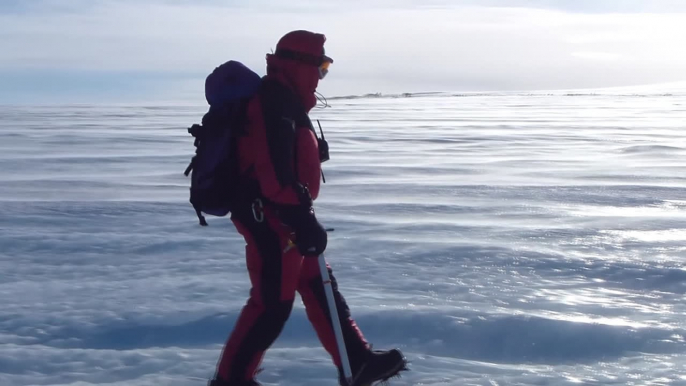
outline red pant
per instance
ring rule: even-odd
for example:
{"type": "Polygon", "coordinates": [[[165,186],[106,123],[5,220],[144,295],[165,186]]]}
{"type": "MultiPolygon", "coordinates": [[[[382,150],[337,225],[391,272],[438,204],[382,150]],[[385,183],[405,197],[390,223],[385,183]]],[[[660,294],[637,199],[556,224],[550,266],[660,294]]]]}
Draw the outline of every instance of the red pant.
{"type": "MultiPolygon", "coordinates": [[[[250,296],[239,317],[237,323],[224,348],[218,365],[217,376],[231,383],[240,383],[253,379],[266,351],[279,336],[291,312],[296,291],[300,293],[309,320],[313,326],[323,346],[331,356],[335,365],[340,368],[340,360],[317,259],[310,257],[304,258],[295,246],[289,246],[290,232],[276,217],[269,208],[265,208],[263,221],[258,221],[250,210],[232,214],[232,220],[238,231],[245,237],[247,266],[252,286],[250,296]]],[[[331,276],[334,295],[349,358],[354,369],[356,358],[363,358],[363,354],[370,349],[368,344],[352,318],[345,300],[338,291],[335,278],[331,276]]]]}

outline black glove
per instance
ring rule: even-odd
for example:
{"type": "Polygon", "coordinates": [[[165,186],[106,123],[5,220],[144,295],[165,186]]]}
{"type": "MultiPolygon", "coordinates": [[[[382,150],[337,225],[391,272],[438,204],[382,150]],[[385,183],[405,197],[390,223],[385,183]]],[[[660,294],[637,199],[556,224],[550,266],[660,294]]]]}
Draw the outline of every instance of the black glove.
{"type": "Polygon", "coordinates": [[[277,210],[280,220],[294,231],[295,235],[295,240],[293,240],[302,256],[317,257],[326,249],[328,237],[325,228],[320,224],[315,215],[314,210],[311,206],[290,205],[288,206],[280,206],[277,210]]]}

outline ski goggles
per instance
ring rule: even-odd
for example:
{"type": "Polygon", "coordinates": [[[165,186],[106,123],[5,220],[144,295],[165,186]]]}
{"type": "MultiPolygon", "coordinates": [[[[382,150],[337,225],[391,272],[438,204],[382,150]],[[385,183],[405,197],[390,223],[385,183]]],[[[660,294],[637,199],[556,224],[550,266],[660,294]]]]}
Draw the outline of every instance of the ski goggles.
{"type": "Polygon", "coordinates": [[[323,52],[321,56],[308,54],[305,53],[282,49],[278,49],[275,53],[276,56],[281,58],[293,60],[301,62],[315,66],[318,68],[319,75],[319,79],[323,79],[328,73],[329,66],[334,62],[333,59],[327,56],[323,52]]]}
{"type": "Polygon", "coordinates": [[[333,59],[325,55],[323,55],[323,60],[322,64],[318,67],[319,73],[319,79],[324,79],[327,74],[328,74],[328,70],[329,66],[333,63],[333,59]]]}

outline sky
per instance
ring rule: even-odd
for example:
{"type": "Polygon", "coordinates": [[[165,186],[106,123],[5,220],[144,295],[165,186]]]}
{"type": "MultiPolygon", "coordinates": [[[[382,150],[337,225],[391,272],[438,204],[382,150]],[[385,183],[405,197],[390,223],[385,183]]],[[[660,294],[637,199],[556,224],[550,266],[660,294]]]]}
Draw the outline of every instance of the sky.
{"type": "Polygon", "coordinates": [[[686,2],[677,0],[463,0],[395,1],[367,0],[327,1],[295,0],[286,2],[271,0],[1,0],[0,5],[0,104],[48,103],[102,103],[203,101],[204,78],[217,66],[228,60],[239,60],[261,75],[265,72],[265,54],[272,51],[280,37],[291,30],[306,29],[327,35],[326,51],[336,61],[318,90],[326,96],[435,91],[523,91],[615,87],[686,81],[686,2]]]}

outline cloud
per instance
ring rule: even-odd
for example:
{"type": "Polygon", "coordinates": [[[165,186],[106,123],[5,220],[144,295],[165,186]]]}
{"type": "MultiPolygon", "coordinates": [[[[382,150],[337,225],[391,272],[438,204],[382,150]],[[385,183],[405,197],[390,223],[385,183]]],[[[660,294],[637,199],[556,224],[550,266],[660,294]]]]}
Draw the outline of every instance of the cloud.
{"type": "Polygon", "coordinates": [[[100,72],[105,76],[148,73],[174,75],[186,85],[190,78],[200,81],[216,66],[229,59],[241,60],[259,73],[264,73],[264,57],[275,45],[279,37],[292,29],[309,29],[327,34],[327,51],[337,60],[319,90],[331,95],[356,93],[449,90],[492,90],[602,87],[685,80],[686,54],[679,48],[686,39],[685,12],[678,2],[594,1],[425,1],[304,1],[297,2],[257,1],[238,3],[222,1],[150,0],[90,1],[30,0],[6,2],[0,9],[0,73],[13,74],[35,71],[100,72]]]}

